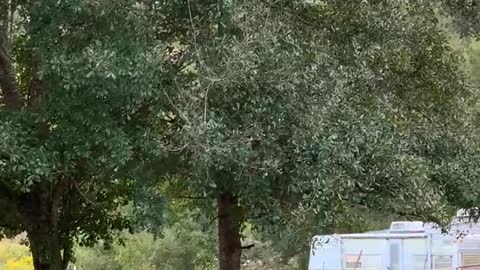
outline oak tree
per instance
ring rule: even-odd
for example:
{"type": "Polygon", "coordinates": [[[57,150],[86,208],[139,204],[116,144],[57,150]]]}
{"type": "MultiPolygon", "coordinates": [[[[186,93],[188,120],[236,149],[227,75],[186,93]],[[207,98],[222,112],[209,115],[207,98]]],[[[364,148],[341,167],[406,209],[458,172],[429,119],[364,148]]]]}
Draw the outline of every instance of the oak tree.
{"type": "Polygon", "coordinates": [[[0,233],[10,235],[26,230],[33,257],[35,270],[65,270],[72,257],[72,246],[75,241],[83,245],[90,245],[100,240],[111,242],[114,231],[130,227],[132,221],[120,212],[118,207],[129,202],[133,192],[134,180],[138,175],[137,166],[151,138],[148,126],[152,108],[158,99],[158,84],[163,78],[164,49],[161,44],[149,42],[153,35],[147,19],[149,15],[146,6],[136,1],[87,1],[25,0],[13,1],[1,0],[0,5],[0,86],[1,92],[0,117],[0,233]]]}
{"type": "Polygon", "coordinates": [[[465,123],[472,95],[460,67],[461,59],[449,46],[444,32],[438,27],[434,7],[430,1],[268,1],[186,1],[159,3],[158,10],[176,11],[177,22],[184,22],[184,30],[176,41],[182,53],[183,69],[175,78],[175,88],[169,93],[170,111],[165,120],[172,128],[168,150],[178,153],[188,165],[179,176],[199,200],[218,222],[219,246],[219,265],[222,270],[240,270],[242,246],[241,239],[242,224],[247,221],[260,229],[309,222],[323,234],[353,222],[361,213],[421,218],[440,222],[445,214],[445,182],[456,184],[451,174],[445,174],[445,169],[463,157],[468,139],[465,123]]]}

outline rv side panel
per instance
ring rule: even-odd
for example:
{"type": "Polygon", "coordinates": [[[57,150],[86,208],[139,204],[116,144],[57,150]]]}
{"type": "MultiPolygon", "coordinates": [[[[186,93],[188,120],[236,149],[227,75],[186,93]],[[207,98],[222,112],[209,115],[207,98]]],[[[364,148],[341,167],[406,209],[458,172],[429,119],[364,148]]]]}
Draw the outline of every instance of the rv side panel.
{"type": "Polygon", "coordinates": [[[361,269],[378,270],[385,269],[386,265],[385,251],[387,246],[387,239],[373,239],[375,238],[356,239],[342,238],[342,242],[341,244],[342,250],[341,255],[342,253],[342,269],[361,269]]]}
{"type": "Polygon", "coordinates": [[[315,236],[311,247],[309,263],[309,270],[340,270],[341,268],[340,241],[340,237],[333,235],[328,236],[315,236]]]}

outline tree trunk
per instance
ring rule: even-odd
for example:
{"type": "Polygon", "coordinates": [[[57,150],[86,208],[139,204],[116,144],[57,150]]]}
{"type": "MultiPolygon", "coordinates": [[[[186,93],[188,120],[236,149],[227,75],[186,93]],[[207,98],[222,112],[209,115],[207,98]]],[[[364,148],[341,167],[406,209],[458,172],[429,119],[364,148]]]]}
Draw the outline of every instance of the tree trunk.
{"type": "MultiPolygon", "coordinates": [[[[6,30],[0,26],[0,89],[2,93],[3,98],[3,102],[7,108],[12,109],[19,109],[23,103],[22,98],[16,79],[14,66],[8,52],[9,50],[7,49],[8,37],[6,30]]],[[[8,13],[3,10],[0,13],[8,13]]]]}
{"type": "Polygon", "coordinates": [[[59,220],[59,212],[63,191],[63,184],[51,185],[43,181],[37,185],[33,186],[31,192],[25,195],[22,199],[20,208],[23,214],[26,224],[26,229],[32,255],[35,270],[63,270],[63,264],[62,253],[63,247],[60,235],[59,220]]]}
{"type": "Polygon", "coordinates": [[[30,248],[32,253],[34,266],[34,270],[63,270],[63,261],[61,253],[62,249],[59,237],[57,232],[53,229],[46,223],[42,224],[38,224],[35,229],[28,232],[28,236],[30,244],[30,248]]]}
{"type": "Polygon", "coordinates": [[[240,270],[241,266],[241,255],[242,249],[241,245],[240,224],[240,217],[236,211],[237,205],[236,198],[230,193],[223,193],[217,198],[218,216],[218,225],[219,247],[219,270],[240,270]]]}
{"type": "Polygon", "coordinates": [[[70,245],[68,247],[64,247],[63,250],[62,267],[61,269],[63,270],[67,270],[70,262],[72,258],[72,249],[70,245]]]}

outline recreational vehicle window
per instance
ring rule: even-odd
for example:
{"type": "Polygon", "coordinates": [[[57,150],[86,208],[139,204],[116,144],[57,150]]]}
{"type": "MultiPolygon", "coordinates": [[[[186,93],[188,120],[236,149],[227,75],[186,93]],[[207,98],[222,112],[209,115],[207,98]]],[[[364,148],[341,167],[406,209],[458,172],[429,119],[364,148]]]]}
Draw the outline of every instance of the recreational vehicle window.
{"type": "Polygon", "coordinates": [[[344,269],[358,269],[356,270],[363,269],[367,270],[374,269],[380,269],[382,265],[382,255],[367,255],[361,254],[360,256],[358,255],[345,255],[344,258],[344,269]]]}
{"type": "Polygon", "coordinates": [[[401,266],[400,262],[401,260],[401,251],[402,253],[401,247],[402,241],[397,239],[393,240],[389,240],[391,241],[390,246],[390,256],[391,270],[399,270],[401,266]]]}
{"type": "Polygon", "coordinates": [[[479,265],[480,263],[480,253],[462,253],[462,264],[463,266],[474,265],[479,265]]]}
{"type": "Polygon", "coordinates": [[[355,269],[362,268],[361,256],[359,255],[349,255],[345,256],[345,268],[350,269],[355,269]]]}
{"type": "Polygon", "coordinates": [[[453,263],[453,257],[451,256],[433,256],[433,258],[434,270],[448,270],[452,269],[453,263]]]}
{"type": "Polygon", "coordinates": [[[428,256],[423,254],[421,255],[413,255],[413,270],[423,270],[427,269],[428,261],[428,256]]]}

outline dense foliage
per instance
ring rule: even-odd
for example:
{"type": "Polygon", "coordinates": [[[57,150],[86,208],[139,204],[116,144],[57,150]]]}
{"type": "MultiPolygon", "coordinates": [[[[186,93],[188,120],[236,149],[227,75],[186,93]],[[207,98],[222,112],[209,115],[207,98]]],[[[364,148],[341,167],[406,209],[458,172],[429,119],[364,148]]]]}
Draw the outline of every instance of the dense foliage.
{"type": "MultiPolygon", "coordinates": [[[[226,258],[239,257],[241,246],[231,235],[240,236],[240,224],[247,220],[261,228],[276,230],[289,224],[310,224],[323,233],[331,232],[374,211],[381,215],[390,214],[442,221],[447,201],[443,195],[458,187],[452,179],[458,179],[459,170],[452,167],[472,168],[462,160],[470,149],[469,116],[466,112],[471,103],[472,93],[465,82],[459,55],[449,47],[447,36],[439,27],[434,7],[425,1],[326,1],[310,4],[300,1],[236,1],[220,6],[206,6],[219,15],[205,22],[205,17],[192,17],[193,37],[183,43],[188,68],[177,80],[178,87],[171,96],[173,117],[180,130],[172,134],[172,149],[180,149],[189,165],[183,177],[195,194],[217,200],[219,225],[228,229],[222,247],[222,230],[220,234],[220,251],[225,250],[226,258]]],[[[225,266],[221,269],[239,269],[234,266],[225,266]]],[[[459,173],[470,180],[472,175],[459,173]]]]}
{"type": "Polygon", "coordinates": [[[200,224],[193,221],[191,213],[186,212],[182,212],[183,216],[173,225],[161,231],[162,233],[161,237],[156,238],[151,234],[146,232],[142,232],[131,235],[123,235],[124,239],[123,245],[115,245],[109,250],[104,250],[102,246],[98,246],[94,249],[82,248],[78,248],[76,254],[76,266],[83,270],[128,270],[132,269],[147,270],[154,269],[177,270],[204,269],[215,269],[217,264],[216,259],[214,233],[210,230],[204,230],[200,224]]]}
{"type": "Polygon", "coordinates": [[[3,101],[0,111],[0,225],[5,233],[27,231],[36,269],[58,270],[64,268],[70,259],[74,239],[84,245],[91,245],[102,239],[107,242],[112,241],[112,231],[129,227],[131,222],[118,212],[118,207],[127,203],[133,194],[134,179],[141,177],[135,169],[151,140],[148,124],[150,109],[159,99],[157,82],[162,80],[163,51],[160,43],[150,44],[146,31],[149,27],[146,13],[136,1],[48,1],[12,1],[8,8],[1,7],[0,85],[2,89],[3,101]]]}

